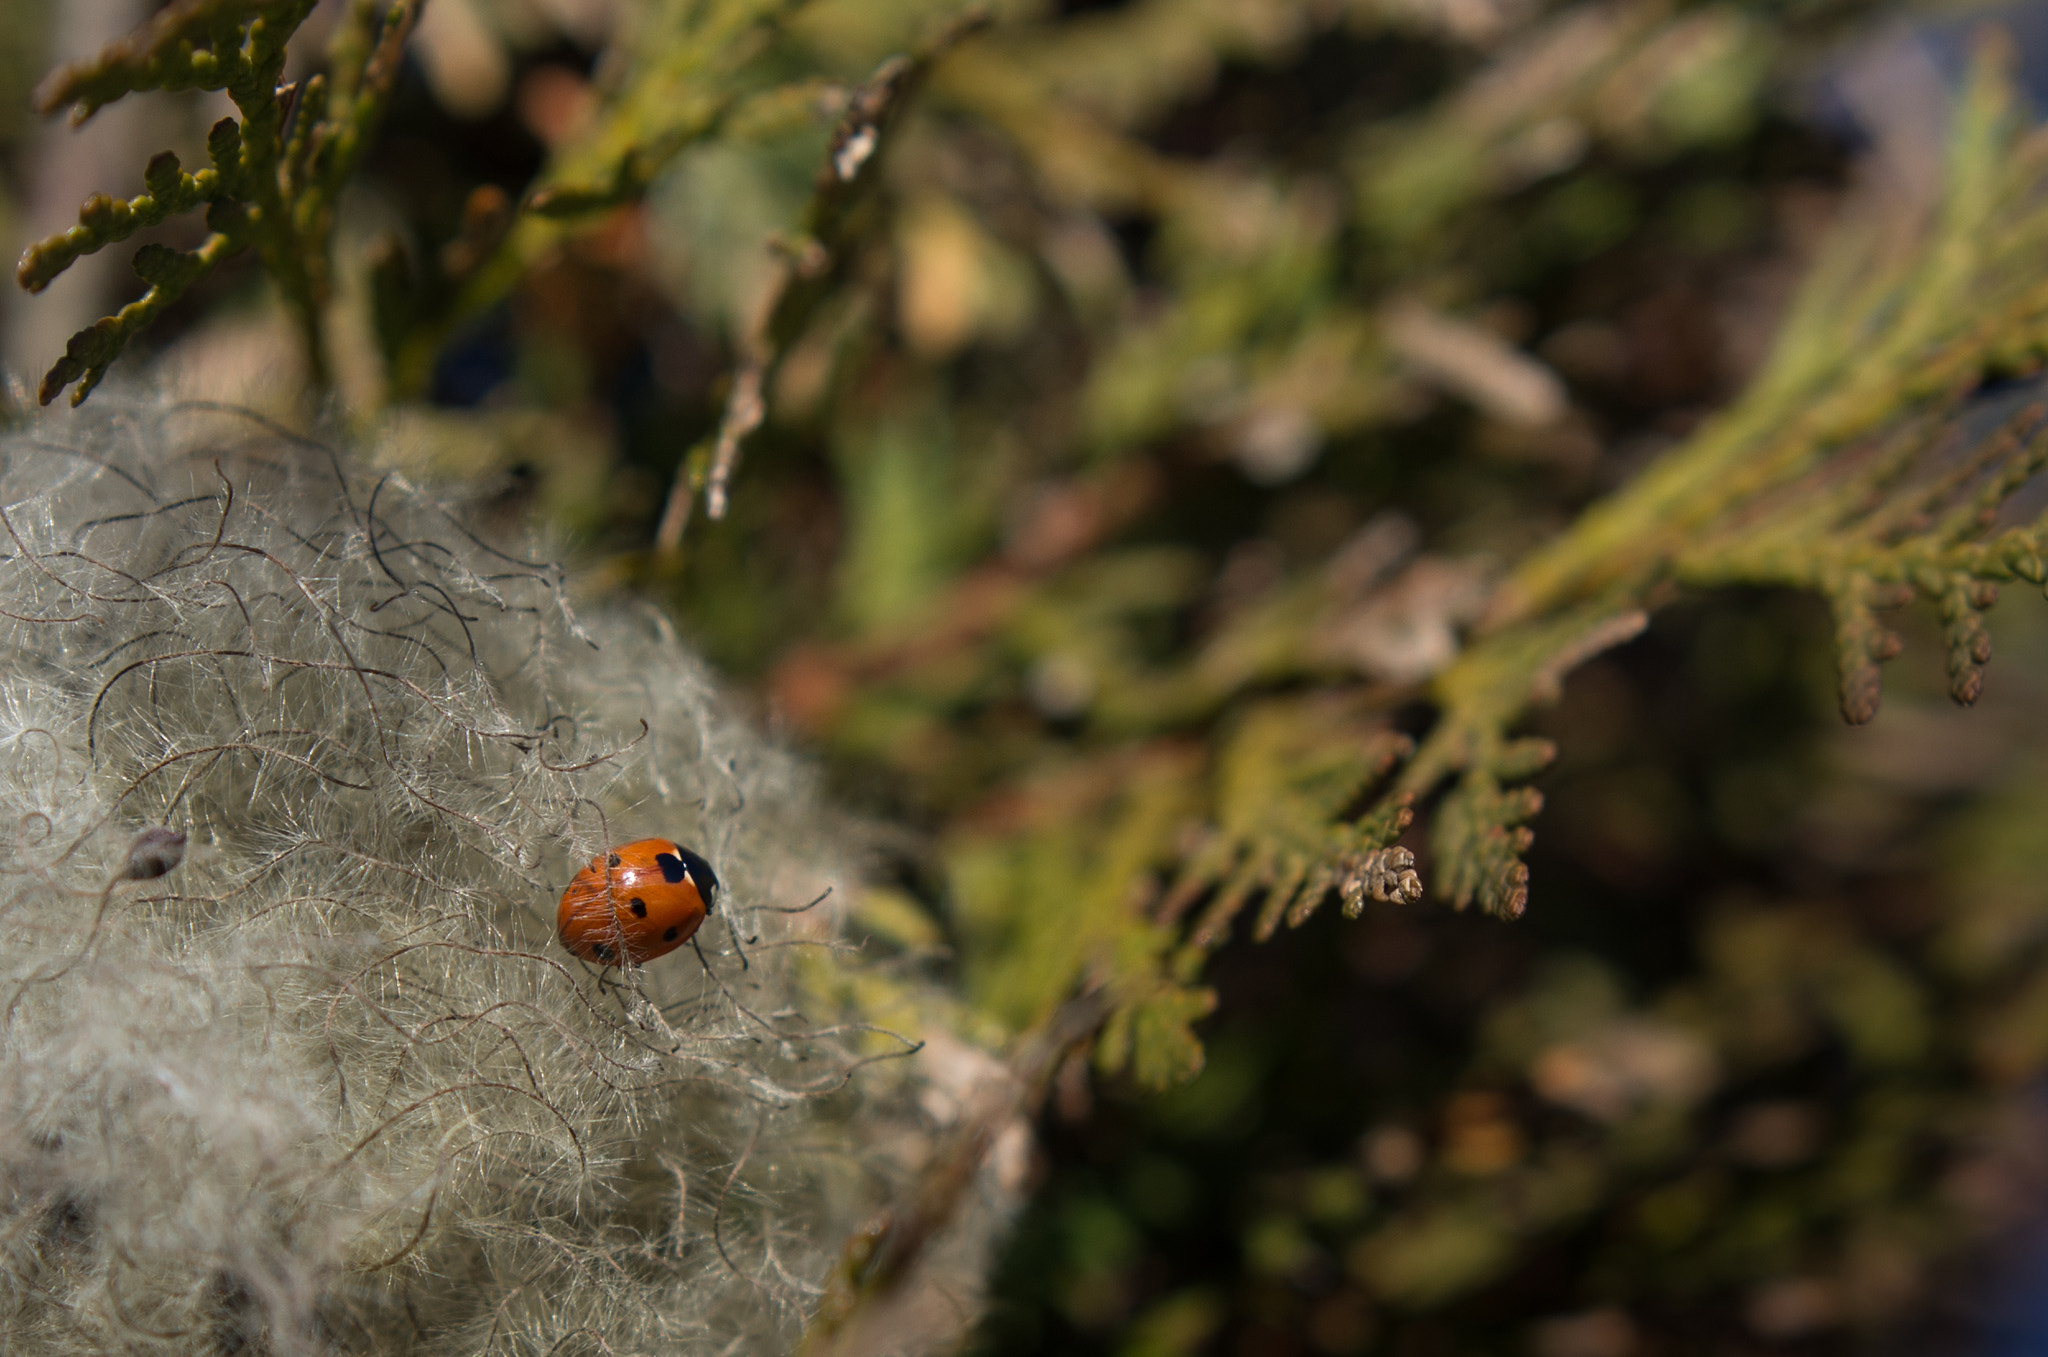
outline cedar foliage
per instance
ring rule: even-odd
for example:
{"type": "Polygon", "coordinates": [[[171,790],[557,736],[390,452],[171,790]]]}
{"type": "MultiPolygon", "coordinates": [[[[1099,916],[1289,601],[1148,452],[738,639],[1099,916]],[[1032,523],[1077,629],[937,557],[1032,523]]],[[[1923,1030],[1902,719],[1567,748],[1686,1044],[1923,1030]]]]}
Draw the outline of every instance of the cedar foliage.
{"type": "Polygon", "coordinates": [[[418,6],[354,0],[331,45],[327,71],[280,88],[288,42],[313,8],[312,0],[180,0],[158,12],[142,30],[89,61],[54,72],[35,91],[36,108],[45,114],[68,110],[75,124],[117,99],[148,90],[226,90],[242,117],[220,119],[207,135],[208,168],[188,174],[168,150],[151,157],[144,171],[145,192],[127,201],[96,193],[80,207],[78,225],[23,252],[16,279],[29,292],[39,291],[81,256],[98,252],[170,217],[204,207],[208,237],[193,251],[151,243],[135,252],[133,269],[149,287],[142,297],[75,335],[37,388],[43,405],[76,382],[72,403],[83,402],[134,337],[226,258],[253,245],[293,313],[313,378],[325,382],[327,365],[321,322],[333,294],[330,253],[337,197],[352,175],[384,110],[418,6]]]}

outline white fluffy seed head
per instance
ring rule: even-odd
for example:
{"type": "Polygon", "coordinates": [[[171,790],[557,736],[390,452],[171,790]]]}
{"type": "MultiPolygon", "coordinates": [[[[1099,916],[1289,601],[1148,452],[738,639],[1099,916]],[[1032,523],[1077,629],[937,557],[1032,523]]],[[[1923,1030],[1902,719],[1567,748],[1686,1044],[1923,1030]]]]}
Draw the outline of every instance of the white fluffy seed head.
{"type": "Polygon", "coordinates": [[[841,1242],[881,1195],[862,1126],[896,1114],[862,1098],[859,1062],[897,1048],[801,995],[793,958],[832,941],[832,904],[790,914],[833,880],[837,860],[801,770],[722,707],[704,671],[653,614],[574,618],[556,568],[479,539],[430,496],[233,410],[101,400],[0,440],[0,1348],[12,1353],[666,1353],[788,1350],[841,1242]],[[639,971],[601,976],[554,942],[554,905],[571,874],[613,841],[670,836],[706,854],[728,888],[700,936],[709,971],[686,949],[639,971]],[[154,825],[188,835],[182,862],[152,879],[128,865],[138,834],[154,825]]]}

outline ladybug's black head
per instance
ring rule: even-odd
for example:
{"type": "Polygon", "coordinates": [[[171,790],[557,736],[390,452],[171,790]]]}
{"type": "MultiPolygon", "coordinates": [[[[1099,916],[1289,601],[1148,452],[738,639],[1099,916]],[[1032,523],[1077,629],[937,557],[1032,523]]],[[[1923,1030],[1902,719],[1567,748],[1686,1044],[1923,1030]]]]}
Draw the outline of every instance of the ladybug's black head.
{"type": "Polygon", "coordinates": [[[687,877],[697,889],[707,913],[714,911],[720,884],[708,861],[693,851],[680,845],[672,844],[673,853],[657,853],[656,863],[662,872],[664,880],[672,884],[679,883],[687,877]]]}

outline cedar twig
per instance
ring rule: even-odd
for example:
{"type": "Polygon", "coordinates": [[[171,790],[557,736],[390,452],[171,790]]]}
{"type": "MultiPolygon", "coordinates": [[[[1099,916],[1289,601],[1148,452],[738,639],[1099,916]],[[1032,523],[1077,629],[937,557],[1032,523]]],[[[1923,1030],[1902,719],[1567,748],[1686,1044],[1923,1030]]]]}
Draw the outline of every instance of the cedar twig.
{"type": "Polygon", "coordinates": [[[1021,1038],[1000,1079],[984,1080],[975,1099],[902,1198],[849,1240],[801,1348],[804,1357],[862,1357],[885,1349],[885,1341],[903,1337],[894,1331],[891,1301],[896,1299],[963,1208],[1002,1130],[1019,1120],[1032,1121],[1043,1106],[1055,1072],[1070,1053],[1090,1040],[1112,1011],[1111,996],[1099,987],[1071,997],[1031,1032],[1021,1038]]]}
{"type": "Polygon", "coordinates": [[[766,417],[765,393],[780,363],[842,279],[856,247],[864,237],[858,214],[876,183],[884,138],[904,104],[938,58],[989,21],[985,11],[973,10],[953,22],[912,56],[897,55],[884,60],[867,80],[853,90],[836,127],[795,242],[777,242],[778,270],[758,317],[739,342],[739,360],[719,424],[706,449],[702,444],[685,455],[668,495],[654,541],[657,554],[670,555],[679,547],[699,487],[703,490],[707,516],[718,521],[728,511],[730,484],[746,441],[766,417]]]}
{"type": "Polygon", "coordinates": [[[29,246],[17,267],[17,281],[27,292],[39,292],[73,263],[176,215],[203,208],[210,235],[190,252],[150,243],[136,252],[132,267],[150,286],[144,296],[74,335],[37,390],[44,405],[75,382],[72,404],[84,401],[133,338],[228,257],[254,246],[297,324],[310,376],[320,385],[328,379],[323,317],[332,300],[331,251],[336,203],[387,106],[405,44],[425,0],[395,0],[381,12],[376,0],[356,0],[329,50],[329,72],[280,88],[288,42],[314,7],[313,0],[179,0],[92,60],[57,70],[36,90],[36,108],[47,115],[69,108],[74,124],[126,94],[155,90],[225,90],[241,116],[218,121],[208,136],[209,167],[188,175],[168,150],[148,161],[144,193],[126,201],[95,193],[81,208],[77,226],[29,246]]]}

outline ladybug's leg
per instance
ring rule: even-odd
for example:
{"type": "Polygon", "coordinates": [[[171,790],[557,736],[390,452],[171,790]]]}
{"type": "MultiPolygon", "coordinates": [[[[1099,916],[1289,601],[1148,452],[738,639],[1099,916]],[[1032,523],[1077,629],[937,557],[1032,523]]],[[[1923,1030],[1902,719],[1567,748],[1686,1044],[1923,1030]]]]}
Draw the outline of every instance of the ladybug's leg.
{"type": "MultiPolygon", "coordinates": [[[[741,941],[740,935],[733,917],[734,911],[727,909],[720,912],[732,938],[733,944],[742,964],[743,972],[751,967],[741,941]]],[[[751,941],[758,941],[757,937],[751,941]]]]}
{"type": "Polygon", "coordinates": [[[705,971],[726,1001],[746,1020],[780,1040],[788,1036],[740,1001],[710,965],[694,935],[690,941],[705,971]]]}
{"type": "MultiPolygon", "coordinates": [[[[815,908],[831,896],[834,888],[828,885],[824,890],[804,905],[795,907],[761,906],[769,912],[788,915],[804,914],[815,908]]],[[[722,912],[727,926],[731,933],[736,951],[741,958],[743,970],[748,968],[748,961],[734,919],[734,912],[729,909],[722,912]]],[[[748,945],[759,943],[758,935],[745,940],[748,945]]]]}
{"type": "Polygon", "coordinates": [[[632,999],[638,995],[637,986],[626,973],[630,968],[630,964],[617,967],[605,967],[599,978],[600,995],[608,995],[619,1007],[622,1017],[628,1022],[637,1024],[632,999]]]}
{"type": "MultiPolygon", "coordinates": [[[[751,968],[745,949],[745,945],[759,944],[758,935],[743,940],[737,928],[734,911],[730,908],[720,911],[731,936],[735,950],[741,961],[743,971],[751,968]]],[[[766,906],[771,912],[793,915],[805,913],[823,903],[832,893],[834,887],[828,887],[805,905],[793,908],[766,906]]]]}

